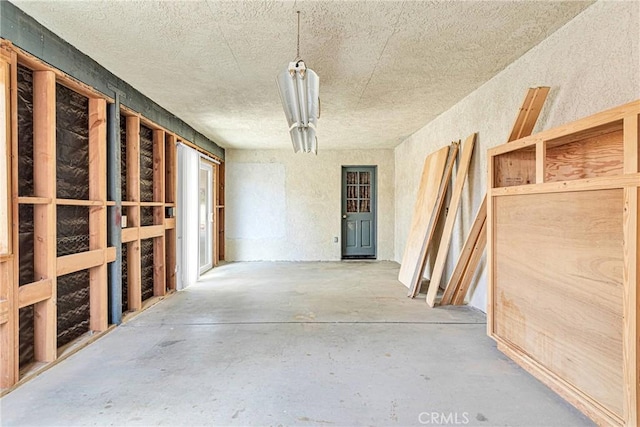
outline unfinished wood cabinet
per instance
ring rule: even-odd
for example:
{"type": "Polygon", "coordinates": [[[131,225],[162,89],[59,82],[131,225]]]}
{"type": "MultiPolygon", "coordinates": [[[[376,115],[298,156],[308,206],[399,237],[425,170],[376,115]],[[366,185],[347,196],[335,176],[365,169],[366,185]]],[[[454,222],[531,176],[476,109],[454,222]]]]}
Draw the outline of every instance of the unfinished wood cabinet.
{"type": "Polygon", "coordinates": [[[640,375],[638,361],[640,344],[638,309],[639,305],[640,225],[639,213],[640,181],[639,131],[640,100],[557,128],[524,138],[489,150],[488,237],[489,294],[488,299],[488,334],[498,342],[498,348],[557,392],[600,425],[638,426],[640,375]]]}

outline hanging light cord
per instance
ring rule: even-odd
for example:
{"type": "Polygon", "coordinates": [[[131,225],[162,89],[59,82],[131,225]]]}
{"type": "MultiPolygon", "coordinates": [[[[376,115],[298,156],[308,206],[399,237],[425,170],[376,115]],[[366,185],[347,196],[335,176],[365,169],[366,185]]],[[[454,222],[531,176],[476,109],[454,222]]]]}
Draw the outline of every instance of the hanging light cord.
{"type": "Polygon", "coordinates": [[[300,15],[300,11],[297,11],[297,23],[298,27],[297,28],[297,55],[296,59],[300,59],[300,15]]]}

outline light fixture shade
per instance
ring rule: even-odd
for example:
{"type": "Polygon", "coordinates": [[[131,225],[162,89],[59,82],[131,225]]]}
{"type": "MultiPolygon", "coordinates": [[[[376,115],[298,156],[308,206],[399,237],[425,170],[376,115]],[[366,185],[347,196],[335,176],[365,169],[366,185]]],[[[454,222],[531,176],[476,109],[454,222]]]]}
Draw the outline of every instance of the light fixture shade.
{"type": "Polygon", "coordinates": [[[289,131],[295,152],[303,151],[317,153],[317,146],[316,127],[320,112],[319,89],[319,76],[312,70],[307,68],[302,60],[289,63],[288,69],[279,74],[277,78],[277,83],[282,103],[289,127],[289,131]]]}

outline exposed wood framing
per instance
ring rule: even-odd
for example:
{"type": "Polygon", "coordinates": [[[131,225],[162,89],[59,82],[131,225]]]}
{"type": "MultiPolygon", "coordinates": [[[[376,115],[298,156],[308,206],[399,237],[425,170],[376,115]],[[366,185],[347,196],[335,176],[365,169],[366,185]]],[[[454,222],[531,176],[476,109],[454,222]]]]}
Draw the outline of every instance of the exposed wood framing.
{"type": "Polygon", "coordinates": [[[640,100],[489,150],[488,237],[489,284],[488,291],[488,332],[498,343],[499,348],[599,424],[606,425],[637,426],[639,421],[640,369],[639,271],[640,217],[640,100]],[[536,171],[536,180],[532,184],[500,187],[505,180],[492,180],[499,172],[491,169],[496,158],[532,148],[537,155],[529,161],[536,171]]]}
{"type": "MultiPolygon", "coordinates": [[[[106,107],[112,99],[68,76],[3,40],[0,46],[0,153],[7,152],[0,160],[0,386],[4,393],[20,381],[19,358],[19,308],[34,306],[34,343],[36,363],[22,370],[23,379],[53,365],[63,348],[57,348],[57,324],[56,301],[57,277],[84,270],[89,270],[90,330],[101,333],[108,330],[107,264],[116,260],[116,247],[107,247],[107,222],[106,207],[116,203],[107,200],[106,107]],[[58,83],[88,98],[89,174],[89,200],[56,198],[56,87],[58,83]],[[18,197],[18,121],[17,66],[18,62],[33,71],[34,194],[18,197]],[[56,214],[58,206],[82,206],[87,208],[89,223],[89,246],[88,251],[57,257],[57,227],[56,214]],[[18,287],[18,209],[19,205],[32,206],[34,211],[34,282],[18,287]]],[[[122,231],[123,241],[128,245],[129,309],[134,311],[150,305],[151,299],[142,304],[141,297],[140,239],[146,237],[154,239],[154,302],[169,289],[175,289],[175,217],[165,219],[165,207],[176,208],[177,174],[176,135],[151,122],[136,112],[127,111],[127,199],[123,203],[129,226],[122,231]],[[153,202],[140,201],[140,122],[154,130],[153,167],[153,202]],[[153,208],[154,226],[140,227],[140,206],[153,208]]],[[[85,343],[91,341],[80,337],[77,342],[85,343]]]]}
{"type": "Polygon", "coordinates": [[[432,271],[426,298],[427,304],[433,308],[444,272],[445,264],[448,252],[457,214],[462,196],[462,192],[475,145],[476,133],[468,137],[463,146],[461,160],[457,171],[456,178],[450,201],[441,239],[436,256],[433,271],[432,271]]]}

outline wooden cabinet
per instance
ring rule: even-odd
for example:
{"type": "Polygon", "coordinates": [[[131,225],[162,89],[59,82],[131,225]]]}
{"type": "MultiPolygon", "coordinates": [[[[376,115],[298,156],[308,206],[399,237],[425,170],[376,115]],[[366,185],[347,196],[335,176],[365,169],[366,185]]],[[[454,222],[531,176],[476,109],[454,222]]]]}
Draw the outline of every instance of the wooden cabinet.
{"type": "Polygon", "coordinates": [[[639,363],[639,329],[638,308],[640,223],[638,214],[640,194],[639,120],[640,100],[557,128],[490,149],[489,155],[488,254],[489,276],[488,315],[488,334],[498,342],[498,348],[598,423],[604,425],[638,426],[639,363]]]}

